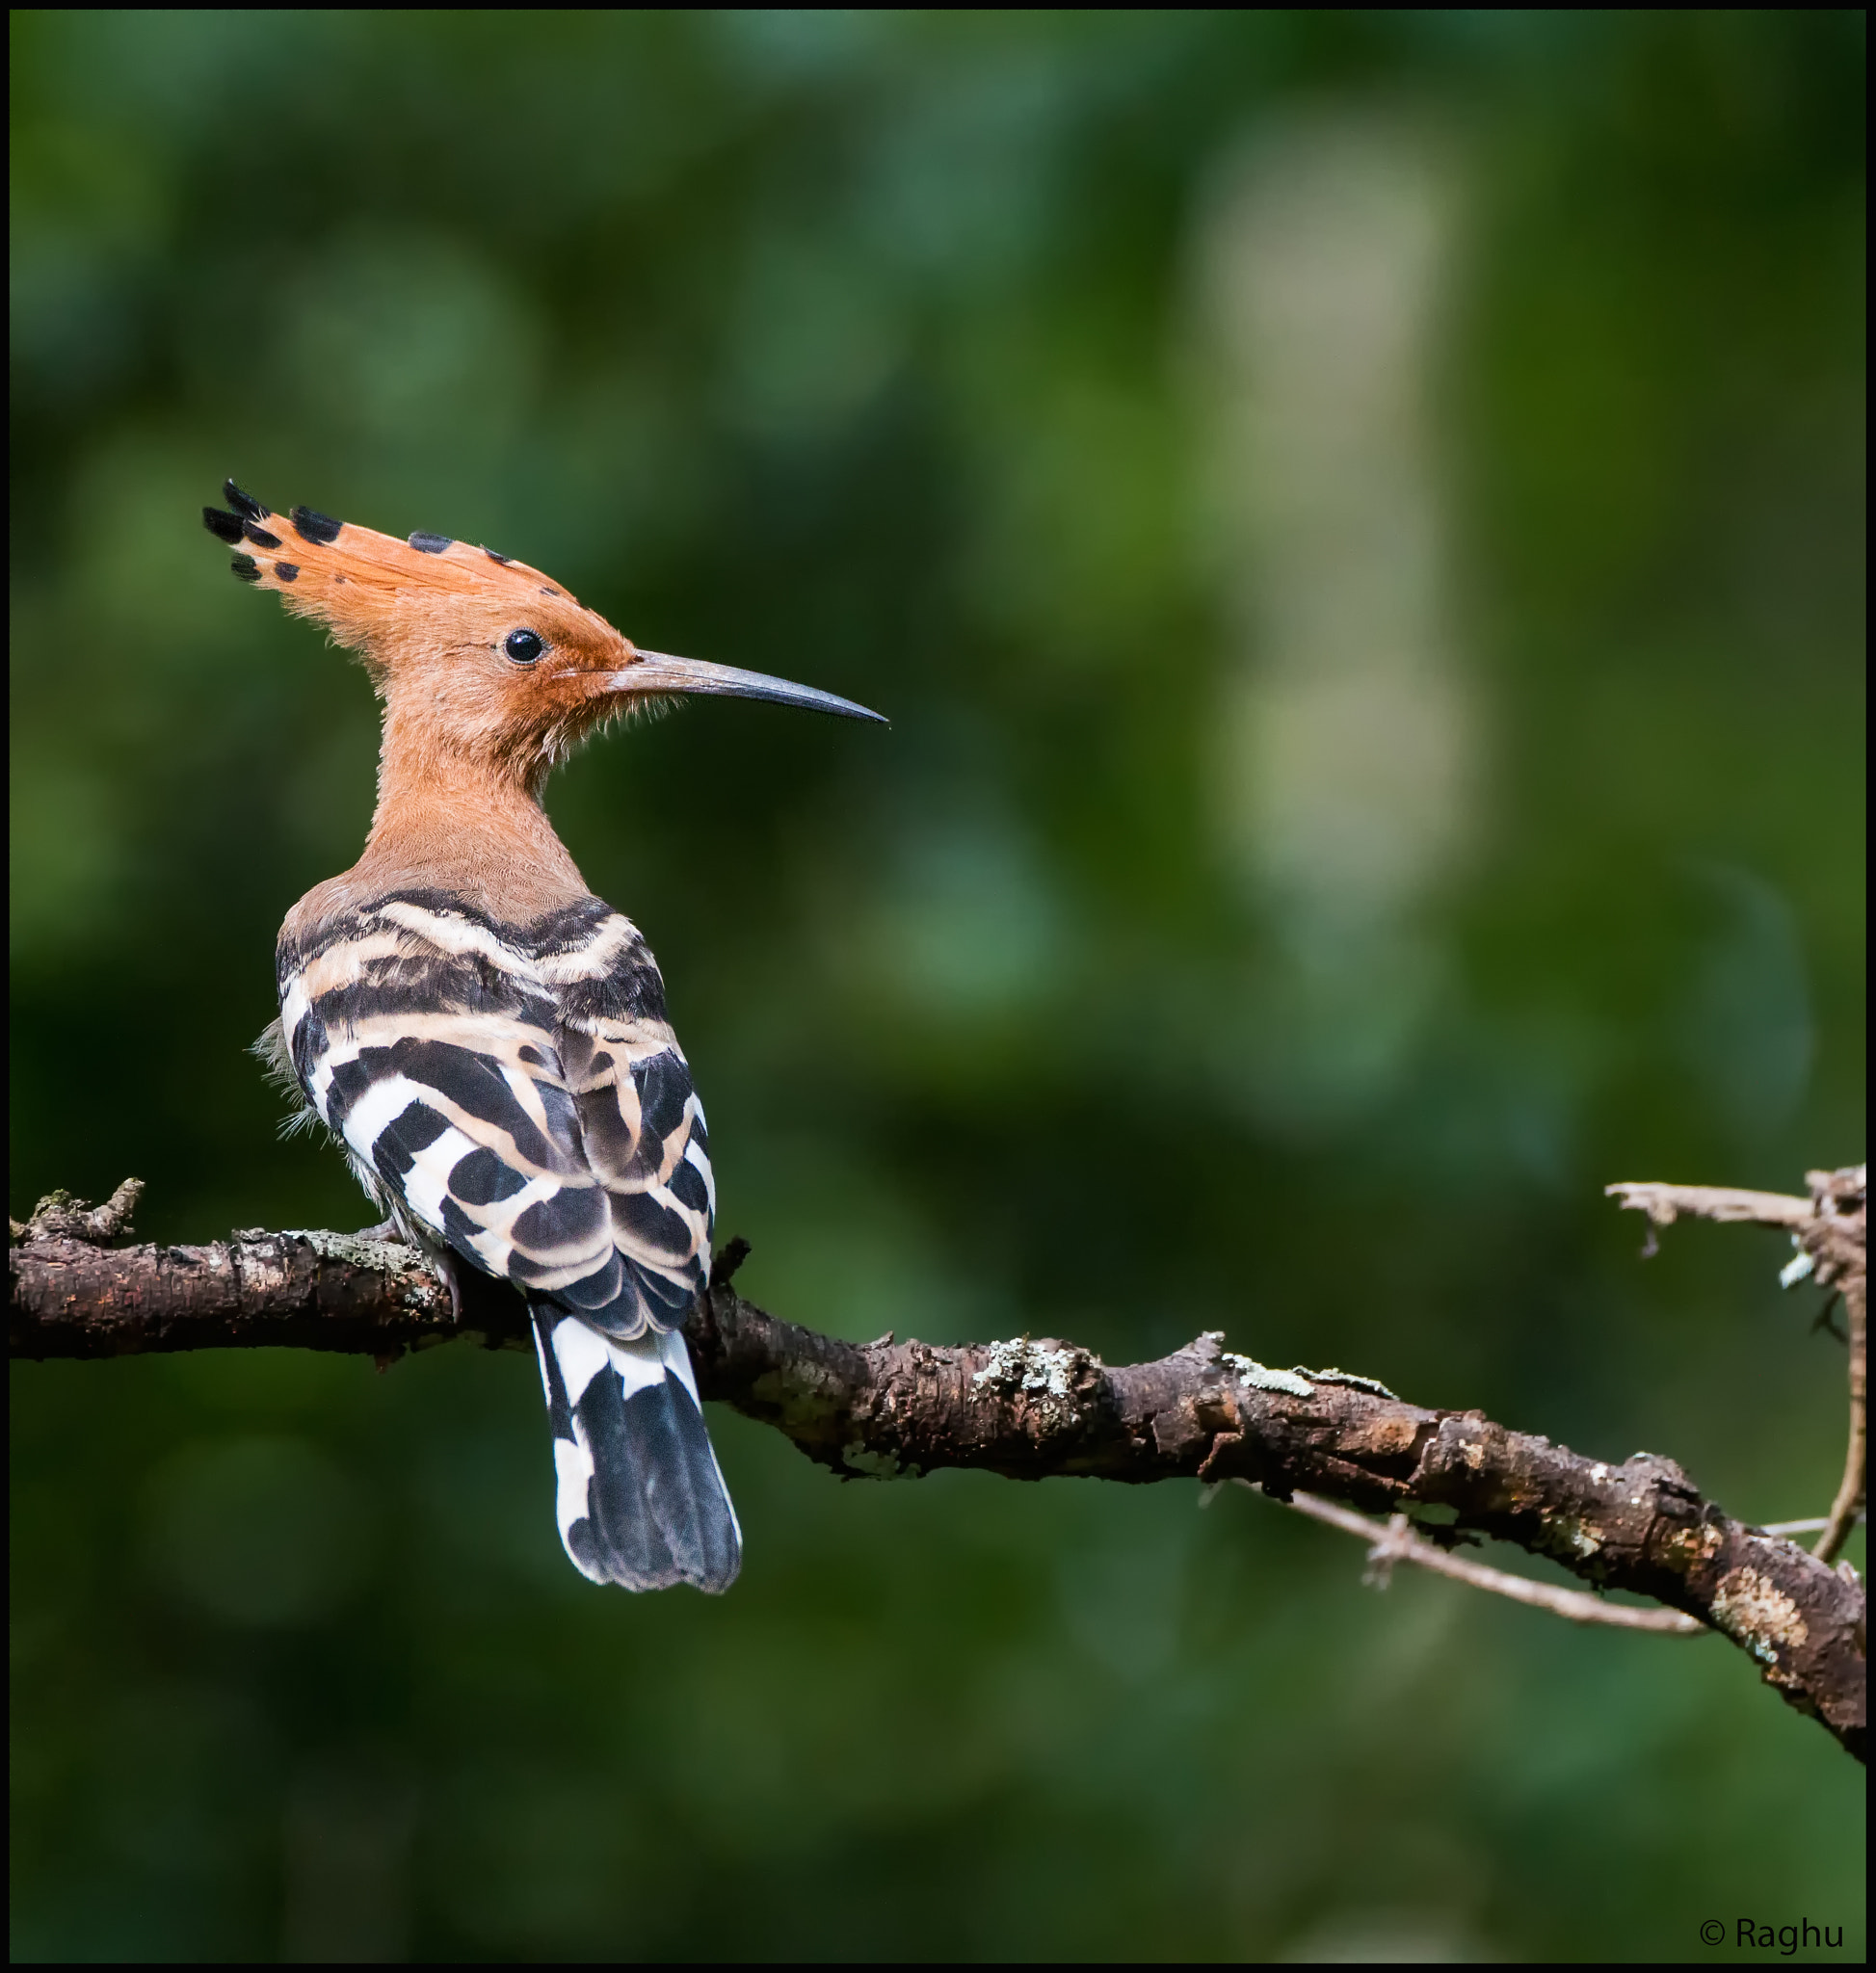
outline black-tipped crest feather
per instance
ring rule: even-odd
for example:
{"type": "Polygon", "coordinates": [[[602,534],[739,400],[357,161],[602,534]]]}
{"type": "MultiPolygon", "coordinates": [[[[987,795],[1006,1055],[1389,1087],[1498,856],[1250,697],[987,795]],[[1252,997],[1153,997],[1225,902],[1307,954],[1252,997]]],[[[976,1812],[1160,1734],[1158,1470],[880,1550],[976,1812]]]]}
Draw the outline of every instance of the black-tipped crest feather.
{"type": "Polygon", "coordinates": [[[290,512],[289,518],[293,526],[303,539],[314,544],[325,545],[334,541],[344,526],[343,522],[303,506],[296,506],[290,512]]]}
{"type": "Polygon", "coordinates": [[[230,478],[225,481],[225,497],[240,517],[250,522],[259,522],[271,517],[272,511],[252,496],[245,492],[230,478]]]}

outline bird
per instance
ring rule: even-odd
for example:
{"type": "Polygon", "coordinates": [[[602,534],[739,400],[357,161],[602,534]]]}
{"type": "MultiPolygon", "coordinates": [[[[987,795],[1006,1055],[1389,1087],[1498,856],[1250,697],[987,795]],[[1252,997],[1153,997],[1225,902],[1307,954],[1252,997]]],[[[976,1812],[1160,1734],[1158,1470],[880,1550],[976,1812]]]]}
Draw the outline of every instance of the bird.
{"type": "Polygon", "coordinates": [[[741,1568],[742,1533],[704,1423],[682,1324],[708,1281],[716,1198],[704,1113],[668,1014],[661,972],[636,925],[590,890],[541,804],[544,780],[581,740],[622,716],[694,694],[748,697],[885,724],[882,715],[827,692],[752,671],[642,649],[541,570],[492,550],[424,531],[400,539],[297,506],[282,518],[229,479],[203,525],[233,550],[231,572],[318,624],[361,660],[383,707],[376,802],[364,852],[351,868],[316,885],[285,914],[276,951],[279,1013],[255,1047],[310,1125],[324,1124],[393,1231],[427,1254],[448,1282],[457,1311],[485,1276],[512,1284],[526,1301],[551,1426],[559,1536],[584,1576],[639,1592],[688,1583],[711,1594],[727,1590],[741,1568]]]}

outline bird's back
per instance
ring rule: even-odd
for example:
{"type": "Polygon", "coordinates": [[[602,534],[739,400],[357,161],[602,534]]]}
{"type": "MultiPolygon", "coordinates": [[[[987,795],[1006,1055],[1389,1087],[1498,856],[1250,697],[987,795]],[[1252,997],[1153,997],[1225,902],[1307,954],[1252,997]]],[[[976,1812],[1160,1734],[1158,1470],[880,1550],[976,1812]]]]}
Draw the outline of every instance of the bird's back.
{"type": "Polygon", "coordinates": [[[662,978],[631,921],[592,896],[520,925],[501,922],[457,892],[407,886],[362,900],[326,890],[337,908],[295,910],[277,947],[281,1049],[309,1106],[341,1142],[358,1178],[410,1236],[453,1270],[465,1264],[518,1287],[530,1302],[555,1436],[563,1539],[584,1573],[643,1588],[686,1579],[718,1590],[734,1577],[741,1542],[702,1424],[680,1325],[707,1280],[715,1196],[703,1114],[666,1012],[662,978]]]}

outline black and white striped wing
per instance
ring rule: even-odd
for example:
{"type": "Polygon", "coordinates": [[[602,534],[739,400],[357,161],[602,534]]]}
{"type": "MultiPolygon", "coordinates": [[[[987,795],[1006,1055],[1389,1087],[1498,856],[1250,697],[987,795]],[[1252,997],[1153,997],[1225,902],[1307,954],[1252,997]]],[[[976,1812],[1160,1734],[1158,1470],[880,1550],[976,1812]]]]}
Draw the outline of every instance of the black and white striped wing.
{"type": "MultiPolygon", "coordinates": [[[[635,934],[601,968],[589,959],[579,979],[560,977],[559,1056],[580,1122],[585,1156],[607,1197],[615,1257],[631,1288],[634,1330],[603,1312],[563,1317],[536,1304],[537,1342],[554,1438],[560,1524],[566,1551],[588,1576],[646,1590],[686,1581],[713,1593],[730,1587],[741,1566],[741,1532],[704,1424],[681,1324],[707,1280],[715,1188],[702,1110],[666,1013],[656,969],[635,934]]],[[[569,953],[554,961],[562,970],[576,962],[569,953]]]]}
{"type": "Polygon", "coordinates": [[[707,1278],[716,1200],[705,1119],[684,1058],[666,1020],[588,1015],[559,1033],[563,1066],[577,1109],[588,1162],[608,1195],[613,1243],[654,1325],[679,1326],[707,1278]]]}
{"type": "Polygon", "coordinates": [[[524,954],[467,917],[410,900],[389,900],[326,929],[316,952],[282,956],[282,1024],[294,1065],[312,1107],[341,1140],[360,1179],[415,1235],[527,1290],[607,1303],[619,1296],[605,1196],[584,1156],[574,1102],[561,1072],[555,1042],[558,1009],[524,954]]]}
{"type": "Polygon", "coordinates": [[[314,952],[282,954],[282,1024],[295,1070],[313,1108],[343,1142],[362,1182],[423,1237],[531,1294],[547,1297],[621,1339],[680,1324],[706,1277],[714,1204],[703,1115],[666,1015],[656,968],[630,922],[596,903],[522,935],[429,898],[387,899],[326,929],[314,952]]]}

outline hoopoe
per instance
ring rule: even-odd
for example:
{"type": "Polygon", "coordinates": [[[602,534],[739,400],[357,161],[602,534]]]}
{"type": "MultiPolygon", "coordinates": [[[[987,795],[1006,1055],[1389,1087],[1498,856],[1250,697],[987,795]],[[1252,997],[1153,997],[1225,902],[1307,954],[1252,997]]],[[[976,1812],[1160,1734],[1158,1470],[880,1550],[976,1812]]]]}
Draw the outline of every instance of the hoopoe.
{"type": "Polygon", "coordinates": [[[486,549],[420,531],[402,540],[298,507],[282,519],[227,481],[229,511],[203,509],[207,529],[234,548],[235,576],[279,595],[362,659],[383,708],[376,807],[364,852],[353,868],[317,885],[287,913],[276,953],[280,1013],[257,1046],[339,1143],[360,1183],[405,1238],[433,1256],[460,1301],[477,1272],[514,1283],[528,1302],[553,1435],[559,1534],[584,1575],[639,1591],[685,1583],[725,1591],[740,1568],[741,1532],[704,1425],[681,1325],[706,1281],[716,1201],[704,1115],[668,1018],[661,974],[635,925],[590,892],[540,803],[543,781],[584,735],[639,706],[691,693],[750,697],[868,721],[882,716],[827,693],[754,673],[642,650],[539,570],[486,549]]]}

